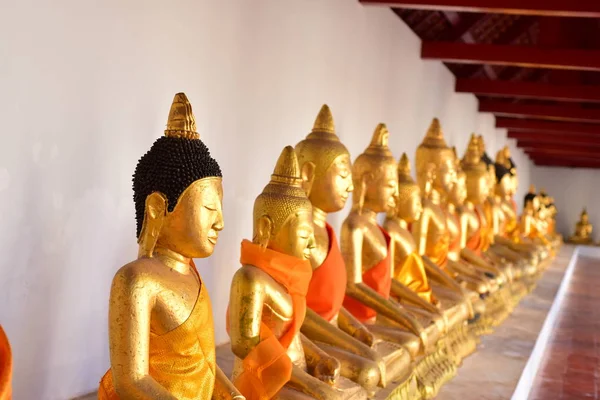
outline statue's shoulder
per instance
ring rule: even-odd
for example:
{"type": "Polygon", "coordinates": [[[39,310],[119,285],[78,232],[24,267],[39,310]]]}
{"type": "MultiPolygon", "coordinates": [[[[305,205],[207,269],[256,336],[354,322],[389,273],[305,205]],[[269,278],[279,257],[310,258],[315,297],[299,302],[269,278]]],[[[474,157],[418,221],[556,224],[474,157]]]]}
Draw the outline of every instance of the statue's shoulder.
{"type": "Polygon", "coordinates": [[[152,258],[140,258],[125,265],[117,271],[113,279],[113,287],[118,286],[126,290],[133,290],[141,285],[145,286],[150,282],[156,281],[157,277],[165,267],[157,260],[152,258]]]}
{"type": "Polygon", "coordinates": [[[232,285],[238,286],[246,286],[250,285],[253,286],[260,282],[264,280],[264,278],[269,276],[266,272],[257,267],[253,265],[248,264],[244,264],[235,272],[232,281],[232,285]]]}
{"type": "Polygon", "coordinates": [[[368,219],[362,215],[357,211],[351,211],[344,221],[342,225],[342,229],[347,229],[351,231],[358,229],[363,229],[365,226],[368,219]]]}

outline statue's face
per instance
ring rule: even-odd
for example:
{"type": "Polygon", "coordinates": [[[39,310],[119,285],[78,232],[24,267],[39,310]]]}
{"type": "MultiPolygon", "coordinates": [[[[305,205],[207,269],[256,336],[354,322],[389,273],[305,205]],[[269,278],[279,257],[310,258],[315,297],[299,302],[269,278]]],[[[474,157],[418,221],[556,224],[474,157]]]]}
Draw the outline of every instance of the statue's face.
{"type": "Polygon", "coordinates": [[[581,219],[583,223],[587,223],[589,222],[589,218],[587,214],[582,214],[581,219]]]}
{"type": "Polygon", "coordinates": [[[468,196],[469,200],[475,204],[482,204],[486,200],[490,193],[489,186],[488,181],[489,183],[488,174],[486,173],[467,173],[468,196]]]}
{"type": "Polygon", "coordinates": [[[269,247],[276,251],[305,260],[309,260],[311,256],[311,251],[315,246],[314,232],[311,212],[307,210],[302,210],[288,218],[281,228],[270,241],[269,247]]]}
{"type": "Polygon", "coordinates": [[[439,189],[448,194],[450,193],[456,181],[457,176],[456,167],[453,160],[447,158],[440,166],[437,171],[436,176],[436,180],[439,186],[438,189],[439,189]]]}
{"type": "Polygon", "coordinates": [[[450,194],[450,200],[453,204],[458,205],[462,205],[467,198],[467,192],[466,181],[464,177],[458,178],[450,194]]]}
{"type": "Polygon", "coordinates": [[[405,205],[405,212],[406,218],[404,218],[407,222],[411,222],[419,220],[423,211],[422,203],[420,194],[418,189],[411,193],[411,194],[405,205]]]}
{"type": "Polygon", "coordinates": [[[158,243],[189,258],[202,258],[210,256],[213,252],[218,239],[218,232],[222,230],[224,226],[222,210],[222,201],[223,193],[221,177],[211,177],[195,181],[182,193],[173,211],[166,216],[158,239],[158,243]]]}
{"type": "Polygon", "coordinates": [[[316,178],[311,189],[310,200],[315,206],[328,213],[339,211],[344,207],[350,194],[354,189],[352,181],[351,162],[348,154],[343,154],[338,156],[324,174],[316,178]]]}
{"type": "Polygon", "coordinates": [[[381,167],[378,173],[374,174],[369,181],[366,182],[366,186],[367,192],[365,198],[365,203],[368,203],[369,208],[378,213],[389,211],[395,207],[395,201],[398,191],[398,181],[396,169],[396,165],[389,163],[381,167]]]}
{"type": "Polygon", "coordinates": [[[502,178],[500,182],[496,185],[496,191],[499,196],[504,197],[511,196],[514,194],[512,190],[513,186],[512,178],[509,174],[505,174],[502,178]]]}

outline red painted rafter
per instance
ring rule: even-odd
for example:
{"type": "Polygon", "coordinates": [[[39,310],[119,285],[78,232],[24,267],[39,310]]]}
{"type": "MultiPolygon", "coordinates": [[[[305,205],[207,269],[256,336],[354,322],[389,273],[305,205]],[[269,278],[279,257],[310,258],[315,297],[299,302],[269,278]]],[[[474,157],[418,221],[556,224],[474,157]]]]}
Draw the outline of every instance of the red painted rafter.
{"type": "Polygon", "coordinates": [[[536,105],[511,103],[489,100],[480,100],[479,105],[479,111],[492,113],[498,116],[506,116],[524,118],[532,118],[551,120],[600,123],[600,109],[569,108],[559,105],[536,105]]]}
{"type": "Polygon", "coordinates": [[[594,154],[598,154],[598,145],[594,146],[589,144],[565,143],[545,143],[525,141],[525,142],[519,140],[517,145],[521,148],[528,151],[537,152],[552,152],[579,153],[586,154],[590,153],[594,154]]]}
{"type": "Polygon", "coordinates": [[[421,52],[422,59],[433,59],[451,63],[468,64],[484,64],[556,69],[600,71],[600,51],[594,50],[543,48],[532,46],[524,46],[481,44],[473,44],[442,42],[423,42],[421,52]]]}
{"type": "Polygon", "coordinates": [[[600,102],[600,87],[579,85],[577,86],[555,85],[544,83],[538,83],[518,81],[497,81],[477,79],[457,79],[455,88],[456,92],[487,96],[500,97],[530,98],[560,101],[587,102],[600,102]]]}
{"type": "Polygon", "coordinates": [[[359,0],[364,5],[376,5],[409,9],[443,10],[459,12],[474,12],[531,15],[558,16],[586,17],[595,18],[600,17],[600,3],[595,0],[408,0],[404,1],[396,0],[359,0]]]}
{"type": "Polygon", "coordinates": [[[509,131],[506,137],[516,139],[521,147],[533,147],[536,145],[542,146],[546,144],[580,145],[587,145],[595,147],[600,147],[600,135],[596,136],[572,134],[562,134],[539,132],[525,132],[509,131]]]}
{"type": "Polygon", "coordinates": [[[552,122],[537,120],[529,120],[521,119],[496,117],[496,127],[509,129],[511,131],[527,132],[538,131],[550,133],[571,134],[596,135],[600,135],[600,126],[595,124],[575,123],[552,122]]]}
{"type": "Polygon", "coordinates": [[[534,164],[538,166],[554,167],[571,168],[585,168],[596,169],[600,168],[600,164],[592,161],[588,161],[582,160],[583,161],[573,160],[567,160],[548,158],[541,158],[539,159],[533,159],[534,164]]]}

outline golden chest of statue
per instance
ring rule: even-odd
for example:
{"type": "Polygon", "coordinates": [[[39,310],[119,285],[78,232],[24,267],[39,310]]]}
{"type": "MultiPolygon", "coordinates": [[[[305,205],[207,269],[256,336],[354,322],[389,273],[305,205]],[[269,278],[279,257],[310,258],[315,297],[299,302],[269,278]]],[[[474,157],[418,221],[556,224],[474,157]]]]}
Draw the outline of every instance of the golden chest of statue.
{"type": "Polygon", "coordinates": [[[424,206],[424,217],[427,213],[429,217],[429,223],[427,227],[427,246],[426,253],[428,253],[434,249],[437,242],[444,239],[448,234],[447,219],[444,211],[441,206],[430,201],[428,200],[423,202],[424,206]]]}

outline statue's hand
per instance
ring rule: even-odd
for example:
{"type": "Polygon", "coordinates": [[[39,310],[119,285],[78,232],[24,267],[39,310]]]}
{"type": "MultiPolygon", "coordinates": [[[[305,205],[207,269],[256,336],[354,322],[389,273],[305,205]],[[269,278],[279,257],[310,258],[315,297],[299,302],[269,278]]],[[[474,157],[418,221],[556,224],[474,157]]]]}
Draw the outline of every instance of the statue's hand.
{"type": "Polygon", "coordinates": [[[318,379],[330,385],[334,385],[340,374],[341,366],[340,362],[334,357],[327,356],[320,359],[316,365],[314,371],[314,376],[318,379]]]}
{"type": "Polygon", "coordinates": [[[370,347],[373,347],[375,340],[374,335],[365,328],[364,327],[358,329],[353,333],[353,337],[363,343],[370,347]]]}

